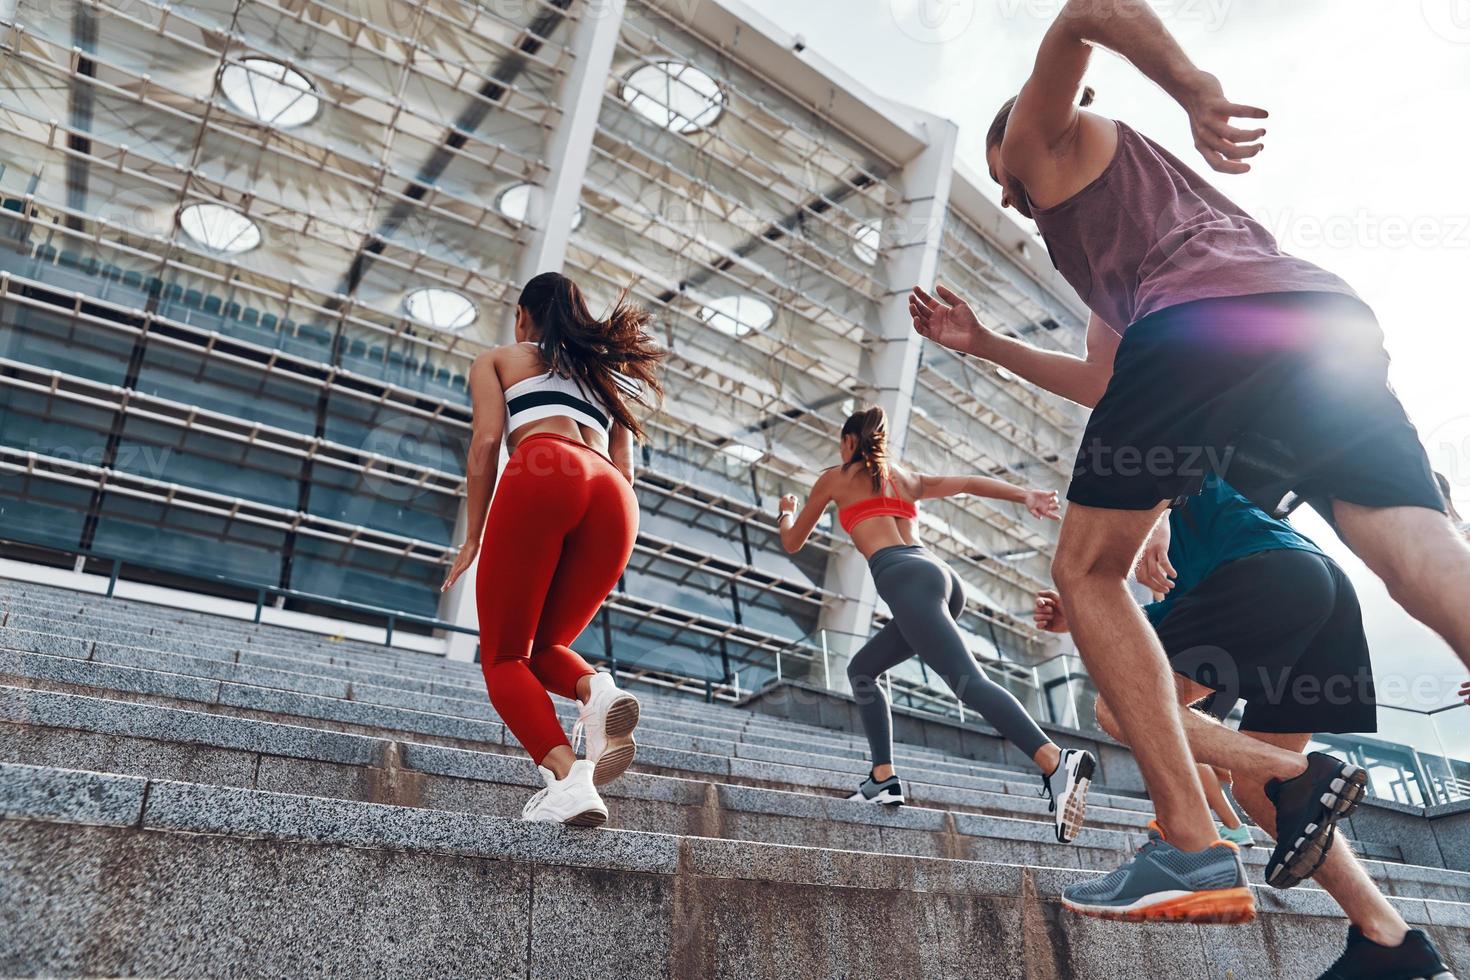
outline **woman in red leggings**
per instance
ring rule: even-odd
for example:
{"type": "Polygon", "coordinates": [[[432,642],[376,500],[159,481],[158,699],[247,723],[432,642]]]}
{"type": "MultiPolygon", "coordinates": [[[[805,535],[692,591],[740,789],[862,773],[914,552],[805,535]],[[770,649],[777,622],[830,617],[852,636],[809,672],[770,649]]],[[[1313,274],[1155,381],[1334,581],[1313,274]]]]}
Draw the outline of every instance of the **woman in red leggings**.
{"type": "Polygon", "coordinates": [[[546,784],[525,806],[523,819],[598,827],[609,814],[596,788],[617,778],[632,764],[639,707],[635,697],[617,689],[610,674],[597,672],[568,646],[589,624],[622,575],[632,551],[638,528],[638,505],[632,489],[634,440],[643,432],[628,403],[663,393],[655,370],[663,354],[645,330],[650,316],[621,297],[605,321],[594,318],[576,284],[558,273],[545,273],[529,281],[519,298],[514,343],[480,355],[470,371],[473,429],[467,467],[467,538],[443,586],[446,590],[474,563],[483,540],[489,552],[478,566],[476,586],[483,668],[490,699],[500,717],[537,763],[546,784]],[[581,702],[578,729],[586,738],[586,759],[578,761],[547,692],[581,702]],[[511,454],[497,486],[496,471],[503,439],[511,454]]]}

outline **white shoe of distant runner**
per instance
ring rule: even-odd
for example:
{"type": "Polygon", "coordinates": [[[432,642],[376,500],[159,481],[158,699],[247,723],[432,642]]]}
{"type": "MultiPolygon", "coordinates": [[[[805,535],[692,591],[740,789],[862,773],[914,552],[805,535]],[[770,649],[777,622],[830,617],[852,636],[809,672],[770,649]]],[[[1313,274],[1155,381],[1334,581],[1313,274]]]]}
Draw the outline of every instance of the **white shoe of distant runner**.
{"type": "Polygon", "coordinates": [[[1085,818],[1086,800],[1097,762],[1092,754],[1085,751],[1068,749],[1062,751],[1060,763],[1056,771],[1043,778],[1044,787],[1043,794],[1050,797],[1058,842],[1069,843],[1075,839],[1082,827],[1085,818]]]}

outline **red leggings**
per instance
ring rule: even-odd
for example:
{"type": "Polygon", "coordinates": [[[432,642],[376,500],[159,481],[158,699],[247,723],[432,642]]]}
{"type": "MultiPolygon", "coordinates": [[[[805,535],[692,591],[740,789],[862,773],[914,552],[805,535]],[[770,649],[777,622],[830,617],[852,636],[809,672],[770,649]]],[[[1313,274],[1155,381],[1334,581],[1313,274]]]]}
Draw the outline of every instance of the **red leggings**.
{"type": "Polygon", "coordinates": [[[553,434],[534,434],[520,441],[503,472],[490,507],[476,582],[482,664],[490,700],[503,721],[538,764],[555,747],[569,744],[547,692],[575,700],[577,681],[596,672],[568,646],[591,621],[625,569],[637,535],[638,505],[630,485],[606,457],[577,441],[553,434]]]}

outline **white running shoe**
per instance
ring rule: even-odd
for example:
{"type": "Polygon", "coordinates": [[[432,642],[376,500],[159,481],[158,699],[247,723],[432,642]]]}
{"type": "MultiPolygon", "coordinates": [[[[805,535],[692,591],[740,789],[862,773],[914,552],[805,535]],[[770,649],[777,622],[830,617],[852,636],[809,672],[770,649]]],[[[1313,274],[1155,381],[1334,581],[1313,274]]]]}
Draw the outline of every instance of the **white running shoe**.
{"type": "Polygon", "coordinates": [[[1067,749],[1062,751],[1060,763],[1056,771],[1043,778],[1043,795],[1050,797],[1057,839],[1060,843],[1070,843],[1081,830],[1085,817],[1087,795],[1097,762],[1090,752],[1067,749]]]}
{"type": "Polygon", "coordinates": [[[855,793],[847,798],[849,800],[889,806],[900,806],[906,803],[900,779],[895,775],[880,783],[875,781],[870,773],[855,793]]]}
{"type": "Polygon", "coordinates": [[[636,746],[632,733],[639,720],[640,708],[638,700],[632,695],[618,689],[611,674],[599,672],[591,678],[589,698],[582,706],[579,718],[573,729],[572,740],[574,748],[585,738],[585,760],[593,766],[592,782],[599,787],[617,780],[629,767],[635,758],[636,746]]]}
{"type": "Polygon", "coordinates": [[[574,762],[566,778],[558,780],[551,771],[543,767],[538,767],[547,787],[539,791],[529,800],[523,811],[523,820],[560,823],[571,826],[590,827],[601,826],[608,818],[607,808],[593,784],[592,775],[593,766],[588,760],[574,762]]]}

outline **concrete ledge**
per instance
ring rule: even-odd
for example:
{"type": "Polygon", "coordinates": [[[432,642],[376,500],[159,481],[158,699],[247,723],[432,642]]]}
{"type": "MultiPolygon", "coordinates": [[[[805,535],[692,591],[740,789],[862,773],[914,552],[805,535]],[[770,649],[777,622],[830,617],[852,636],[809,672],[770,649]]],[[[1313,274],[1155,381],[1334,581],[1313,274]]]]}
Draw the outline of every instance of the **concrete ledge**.
{"type": "MultiPolygon", "coordinates": [[[[0,721],[0,752],[10,759],[61,767],[122,772],[159,779],[409,806],[451,812],[515,814],[539,782],[525,758],[333,732],[267,722],[45,692],[0,690],[0,721]]],[[[793,785],[769,787],[713,782],[675,770],[664,776],[632,772],[607,792],[615,825],[629,828],[856,851],[1107,869],[1138,842],[1146,814],[1094,803],[1092,822],[1073,846],[1057,845],[1041,802],[1028,796],[974,793],[911,783],[916,805],[892,811],[815,793],[811,785],[821,771],[791,769],[793,785]],[[975,809],[955,812],[946,798],[960,795],[975,809]]],[[[1369,869],[1391,894],[1460,900],[1470,894],[1470,880],[1448,872],[1393,875],[1377,864],[1369,869]]],[[[1260,847],[1245,854],[1257,878],[1268,853],[1260,847]]],[[[838,773],[825,780],[850,788],[838,773]]]]}
{"type": "MultiPolygon", "coordinates": [[[[53,819],[54,807],[20,808],[0,822],[0,921],[8,924],[0,950],[0,974],[35,974],[536,976],[558,978],[863,976],[880,966],[891,977],[1115,978],[1298,977],[1316,975],[1335,957],[1347,927],[1325,897],[1308,892],[1260,893],[1261,918],[1249,927],[1140,926],[1076,918],[1058,909],[1056,893],[1088,872],[609,831],[580,831],[518,822],[155,781],[149,783],[140,825],[109,821],[90,826],[53,819]],[[577,945],[549,941],[577,934],[577,945]]],[[[1459,973],[1470,967],[1470,935],[1462,906],[1423,900],[1395,900],[1408,920],[1431,931],[1459,973]]],[[[77,777],[38,774],[34,779],[67,782],[77,777]]]]}
{"type": "Polygon", "coordinates": [[[42,819],[60,822],[116,826],[131,826],[140,823],[147,780],[134,777],[0,763],[0,819],[42,819]]]}

